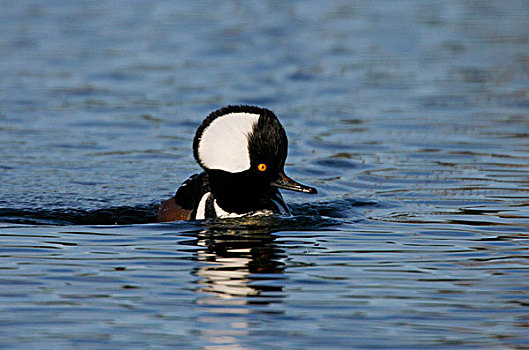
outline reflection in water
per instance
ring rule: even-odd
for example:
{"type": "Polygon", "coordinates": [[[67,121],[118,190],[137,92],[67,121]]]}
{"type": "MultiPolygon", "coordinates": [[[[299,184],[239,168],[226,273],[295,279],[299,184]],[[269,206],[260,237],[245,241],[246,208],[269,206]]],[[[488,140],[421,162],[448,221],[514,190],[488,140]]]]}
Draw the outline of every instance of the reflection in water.
{"type": "Polygon", "coordinates": [[[250,217],[239,220],[213,223],[207,230],[201,231],[198,235],[197,245],[205,248],[197,253],[197,259],[205,263],[194,271],[195,275],[200,277],[198,291],[212,293],[223,298],[228,298],[252,296],[261,296],[266,292],[280,292],[283,287],[268,282],[275,281],[281,278],[284,267],[282,260],[286,257],[285,252],[274,245],[274,238],[271,227],[264,224],[262,219],[250,217]]]}
{"type": "MultiPolygon", "coordinates": [[[[282,284],[286,253],[275,245],[271,225],[266,225],[261,218],[250,217],[228,222],[216,222],[197,234],[196,245],[203,248],[196,253],[196,259],[203,263],[191,273],[198,277],[196,292],[197,291],[205,294],[197,299],[196,303],[206,308],[208,316],[200,317],[206,326],[200,332],[208,341],[221,347],[238,348],[246,348],[236,339],[243,335],[248,335],[252,326],[251,314],[273,303],[281,302],[284,296],[282,284]]],[[[275,218],[265,218],[266,223],[275,218]]]]}
{"type": "Polygon", "coordinates": [[[250,233],[242,234],[234,230],[221,235],[204,232],[197,244],[206,248],[197,254],[197,259],[206,263],[193,273],[202,278],[198,291],[213,293],[224,298],[246,296],[260,296],[262,292],[283,290],[280,286],[264,286],[258,282],[269,280],[276,280],[284,268],[284,264],[279,260],[285,256],[284,252],[276,248],[273,243],[273,236],[269,233],[263,233],[256,237],[250,233]],[[257,275],[268,274],[264,277],[257,275]]]}

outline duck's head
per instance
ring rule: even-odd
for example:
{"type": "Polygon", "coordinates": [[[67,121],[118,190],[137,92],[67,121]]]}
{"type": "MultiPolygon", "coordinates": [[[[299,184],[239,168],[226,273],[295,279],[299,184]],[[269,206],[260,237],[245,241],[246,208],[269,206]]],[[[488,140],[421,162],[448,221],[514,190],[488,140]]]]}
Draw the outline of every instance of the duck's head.
{"type": "Polygon", "coordinates": [[[286,133],[275,114],[267,109],[250,106],[229,106],[211,113],[203,122],[197,131],[193,142],[194,156],[196,160],[209,175],[212,192],[217,196],[230,196],[234,198],[256,198],[278,188],[307,193],[317,193],[317,189],[296,182],[285,175],[284,168],[287,155],[288,143],[286,133]]]}

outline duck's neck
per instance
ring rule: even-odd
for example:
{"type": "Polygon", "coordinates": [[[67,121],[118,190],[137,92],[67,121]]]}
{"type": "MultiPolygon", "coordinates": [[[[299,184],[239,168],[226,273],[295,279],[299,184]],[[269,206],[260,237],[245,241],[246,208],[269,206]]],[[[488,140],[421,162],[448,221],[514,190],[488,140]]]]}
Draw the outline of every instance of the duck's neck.
{"type": "Polygon", "coordinates": [[[265,209],[269,209],[270,196],[278,190],[274,188],[261,188],[254,182],[250,179],[248,175],[242,173],[240,174],[231,174],[228,176],[223,176],[223,174],[214,174],[210,175],[210,187],[217,204],[226,212],[242,214],[243,213],[265,209]]]}

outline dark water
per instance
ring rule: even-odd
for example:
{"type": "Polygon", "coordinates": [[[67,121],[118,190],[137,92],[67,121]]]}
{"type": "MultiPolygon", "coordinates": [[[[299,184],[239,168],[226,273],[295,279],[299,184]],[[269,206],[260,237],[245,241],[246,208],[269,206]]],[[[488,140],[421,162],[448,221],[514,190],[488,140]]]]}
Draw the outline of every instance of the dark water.
{"type": "Polygon", "coordinates": [[[354,1],[239,2],[57,1],[0,1],[0,348],[161,348],[254,349],[456,347],[529,348],[529,5],[523,1],[354,1]],[[277,111],[290,137],[287,171],[293,178],[319,188],[319,196],[284,193],[297,215],[290,218],[273,217],[226,221],[150,224],[156,203],[170,196],[181,181],[198,170],[190,151],[194,129],[211,110],[233,103],[257,104],[277,111]]]}

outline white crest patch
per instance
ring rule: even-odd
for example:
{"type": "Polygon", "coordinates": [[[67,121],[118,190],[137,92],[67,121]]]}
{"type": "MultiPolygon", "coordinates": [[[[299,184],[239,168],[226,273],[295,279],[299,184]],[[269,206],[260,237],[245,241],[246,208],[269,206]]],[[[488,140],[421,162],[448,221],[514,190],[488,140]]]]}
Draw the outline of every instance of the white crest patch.
{"type": "Polygon", "coordinates": [[[198,156],[203,166],[209,169],[223,170],[233,173],[241,172],[249,169],[251,164],[248,146],[248,135],[253,131],[254,125],[258,122],[260,115],[251,113],[238,112],[236,113],[230,113],[219,117],[212,121],[210,125],[206,127],[201,136],[198,146],[198,156]]]}

